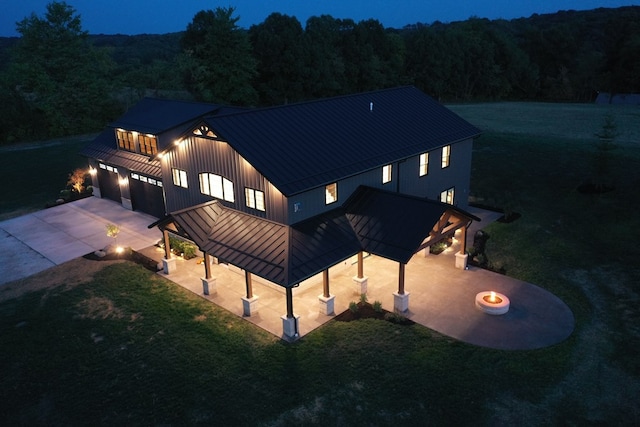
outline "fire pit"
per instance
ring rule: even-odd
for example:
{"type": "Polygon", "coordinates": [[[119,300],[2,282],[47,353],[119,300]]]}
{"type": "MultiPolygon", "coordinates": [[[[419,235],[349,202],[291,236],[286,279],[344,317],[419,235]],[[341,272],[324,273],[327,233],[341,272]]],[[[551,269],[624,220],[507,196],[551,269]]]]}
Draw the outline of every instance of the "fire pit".
{"type": "Polygon", "coordinates": [[[508,312],[510,305],[510,301],[505,295],[492,291],[484,291],[477,294],[475,298],[475,305],[482,311],[491,315],[501,315],[508,312]]]}

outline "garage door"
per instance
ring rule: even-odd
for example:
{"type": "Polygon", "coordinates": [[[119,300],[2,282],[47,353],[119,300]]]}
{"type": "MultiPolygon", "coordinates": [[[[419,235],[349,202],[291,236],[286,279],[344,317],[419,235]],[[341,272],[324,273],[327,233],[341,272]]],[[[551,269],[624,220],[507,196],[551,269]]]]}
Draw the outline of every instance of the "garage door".
{"type": "Polygon", "coordinates": [[[122,202],[119,184],[119,177],[116,168],[112,166],[101,163],[100,162],[98,170],[98,180],[100,189],[101,197],[116,201],[120,204],[122,202]]]}
{"type": "Polygon", "coordinates": [[[154,178],[135,173],[131,173],[130,186],[132,205],[134,210],[147,213],[158,218],[162,218],[165,214],[164,197],[163,192],[162,181],[154,178]]]}

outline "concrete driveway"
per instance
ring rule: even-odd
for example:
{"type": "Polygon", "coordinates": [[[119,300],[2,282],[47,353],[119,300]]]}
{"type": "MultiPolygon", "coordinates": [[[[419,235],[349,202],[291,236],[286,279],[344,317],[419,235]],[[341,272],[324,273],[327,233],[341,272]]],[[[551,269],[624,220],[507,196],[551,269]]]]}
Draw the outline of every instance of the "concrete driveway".
{"type": "Polygon", "coordinates": [[[111,223],[121,227],[116,243],[136,250],[140,250],[156,243],[162,236],[158,228],[148,229],[148,225],[158,219],[143,213],[126,210],[118,203],[105,199],[90,197],[0,222],[0,252],[3,258],[0,268],[0,285],[23,278],[103,248],[114,241],[106,235],[106,226],[111,223]]]}

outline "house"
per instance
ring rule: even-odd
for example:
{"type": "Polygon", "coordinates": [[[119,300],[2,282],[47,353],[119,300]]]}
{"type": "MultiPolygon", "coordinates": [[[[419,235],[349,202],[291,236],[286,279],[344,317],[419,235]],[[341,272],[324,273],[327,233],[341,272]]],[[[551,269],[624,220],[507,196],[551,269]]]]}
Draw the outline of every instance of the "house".
{"type": "MultiPolygon", "coordinates": [[[[166,237],[164,271],[169,275],[176,266],[169,250],[169,235],[173,233],[191,239],[205,255],[204,294],[216,288],[210,270],[212,260],[237,267],[245,274],[246,296],[242,301],[245,315],[250,315],[258,299],[253,293],[253,277],[284,288],[288,312],[282,316],[284,336],[295,337],[298,322],[293,309],[293,289],[314,275],[323,274],[323,292],[318,301],[326,315],[333,312],[327,269],[349,257],[358,256],[358,273],[353,282],[366,294],[367,277],[363,273],[363,252],[378,255],[398,262],[398,292],[394,294],[396,311],[408,310],[409,294],[404,291],[404,266],[415,253],[467,227],[476,217],[466,212],[469,189],[473,139],[480,135],[479,130],[416,88],[402,87],[270,108],[243,109],[207,104],[144,98],[96,138],[82,153],[89,158],[95,195],[119,201],[126,208],[147,212],[159,218],[156,224],[166,237]]],[[[465,244],[456,258],[457,268],[466,268],[465,244]]]]}

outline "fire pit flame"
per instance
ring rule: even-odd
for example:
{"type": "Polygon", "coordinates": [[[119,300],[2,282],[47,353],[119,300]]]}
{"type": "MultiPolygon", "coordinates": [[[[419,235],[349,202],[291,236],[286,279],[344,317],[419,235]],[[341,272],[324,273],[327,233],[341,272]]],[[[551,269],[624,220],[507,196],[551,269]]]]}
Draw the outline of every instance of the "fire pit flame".
{"type": "Polygon", "coordinates": [[[510,301],[505,295],[491,291],[484,291],[477,294],[475,300],[476,306],[482,311],[488,314],[497,315],[505,314],[509,309],[510,305],[510,301]]]}

